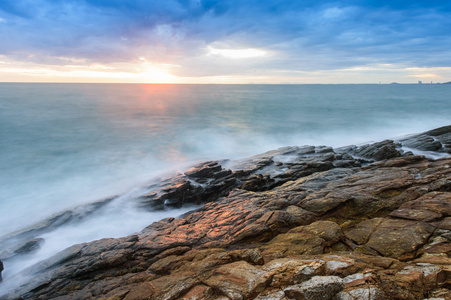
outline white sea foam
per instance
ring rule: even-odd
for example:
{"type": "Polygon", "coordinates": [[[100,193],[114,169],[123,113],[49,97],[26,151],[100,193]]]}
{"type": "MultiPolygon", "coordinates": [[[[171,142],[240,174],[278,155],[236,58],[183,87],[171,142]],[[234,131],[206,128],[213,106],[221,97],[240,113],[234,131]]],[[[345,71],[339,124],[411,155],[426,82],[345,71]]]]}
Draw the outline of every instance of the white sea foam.
{"type": "Polygon", "coordinates": [[[449,124],[451,86],[439,85],[426,89],[420,86],[348,85],[238,86],[154,85],[0,84],[0,212],[0,227],[5,234],[32,224],[57,212],[117,194],[124,195],[81,223],[75,223],[44,234],[46,245],[21,265],[7,266],[3,274],[6,279],[21,268],[72,244],[105,237],[117,237],[138,231],[152,222],[169,215],[176,216],[180,211],[151,213],[139,211],[129,205],[130,190],[134,191],[159,174],[172,169],[182,169],[194,162],[215,159],[239,159],[284,146],[323,145],[336,147],[381,140],[427,130],[449,124]]]}
{"type": "Polygon", "coordinates": [[[450,154],[443,152],[443,153],[432,151],[422,151],[417,149],[406,147],[402,147],[402,150],[406,152],[411,152],[415,155],[422,155],[429,158],[434,159],[438,159],[451,156],[450,154]]]}

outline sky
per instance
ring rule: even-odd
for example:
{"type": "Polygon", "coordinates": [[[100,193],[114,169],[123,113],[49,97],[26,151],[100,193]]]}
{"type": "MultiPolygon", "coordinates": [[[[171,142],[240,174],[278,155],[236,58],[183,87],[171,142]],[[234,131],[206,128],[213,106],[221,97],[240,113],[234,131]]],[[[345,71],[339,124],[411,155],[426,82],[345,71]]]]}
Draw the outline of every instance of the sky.
{"type": "Polygon", "coordinates": [[[334,1],[309,0],[133,0],[0,0],[0,82],[81,82],[166,83],[389,83],[445,82],[451,81],[451,0],[417,1],[356,0],[334,1]]]}

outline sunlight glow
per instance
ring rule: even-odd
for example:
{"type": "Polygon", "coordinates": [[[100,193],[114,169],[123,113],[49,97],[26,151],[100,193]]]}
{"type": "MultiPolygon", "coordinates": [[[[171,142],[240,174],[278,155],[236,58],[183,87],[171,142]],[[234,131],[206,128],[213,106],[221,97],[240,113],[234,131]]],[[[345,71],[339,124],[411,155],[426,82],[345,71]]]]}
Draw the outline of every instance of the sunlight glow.
{"type": "Polygon", "coordinates": [[[169,73],[169,69],[173,67],[173,65],[165,64],[160,64],[148,62],[145,57],[139,57],[139,59],[142,63],[138,69],[139,75],[141,82],[158,83],[173,83],[177,81],[177,77],[169,73]]]}
{"type": "Polygon", "coordinates": [[[84,64],[84,60],[79,62],[77,60],[63,57],[58,57],[59,61],[68,62],[70,64],[54,65],[50,65],[34,63],[16,63],[7,59],[3,61],[4,56],[0,56],[0,82],[19,81],[19,82],[24,80],[34,82],[50,81],[57,82],[108,82],[163,83],[174,83],[179,81],[178,77],[172,75],[170,71],[178,66],[174,65],[149,62],[143,57],[138,57],[138,63],[95,64],[84,64]]]}
{"type": "Polygon", "coordinates": [[[422,78],[437,78],[442,77],[436,74],[431,74],[425,73],[427,74],[422,74],[408,75],[409,77],[422,78]]]}
{"type": "Polygon", "coordinates": [[[209,54],[216,55],[218,55],[229,58],[236,59],[252,58],[264,56],[266,55],[266,52],[262,50],[258,49],[248,48],[250,49],[220,49],[209,46],[208,48],[209,54]]]}

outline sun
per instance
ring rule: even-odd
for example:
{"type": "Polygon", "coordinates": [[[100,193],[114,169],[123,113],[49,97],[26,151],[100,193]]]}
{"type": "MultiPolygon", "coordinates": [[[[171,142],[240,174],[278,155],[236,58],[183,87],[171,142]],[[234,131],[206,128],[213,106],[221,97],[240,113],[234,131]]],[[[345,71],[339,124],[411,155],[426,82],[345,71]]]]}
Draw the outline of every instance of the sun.
{"type": "Polygon", "coordinates": [[[141,57],[138,59],[142,62],[138,69],[140,81],[148,83],[176,83],[178,78],[170,73],[170,69],[175,66],[167,64],[161,64],[148,62],[145,58],[141,57]]]}

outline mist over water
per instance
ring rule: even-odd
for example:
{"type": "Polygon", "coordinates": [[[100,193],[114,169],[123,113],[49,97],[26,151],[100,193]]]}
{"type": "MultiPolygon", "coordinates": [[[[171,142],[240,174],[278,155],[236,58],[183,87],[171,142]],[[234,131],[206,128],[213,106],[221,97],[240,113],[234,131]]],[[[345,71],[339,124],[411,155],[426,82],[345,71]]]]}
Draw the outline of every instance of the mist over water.
{"type": "Polygon", "coordinates": [[[100,238],[124,236],[140,230],[151,223],[167,216],[176,216],[184,211],[144,212],[130,200],[134,192],[145,186],[153,178],[172,170],[182,170],[193,163],[211,159],[242,158],[283,146],[308,144],[315,145],[341,146],[385,139],[423,131],[450,124],[451,106],[451,85],[160,85],[126,84],[9,84],[0,84],[0,236],[30,225],[58,212],[114,195],[123,195],[108,205],[96,215],[79,224],[63,227],[44,236],[46,243],[39,255],[30,258],[29,264],[73,244],[100,238]]]}

